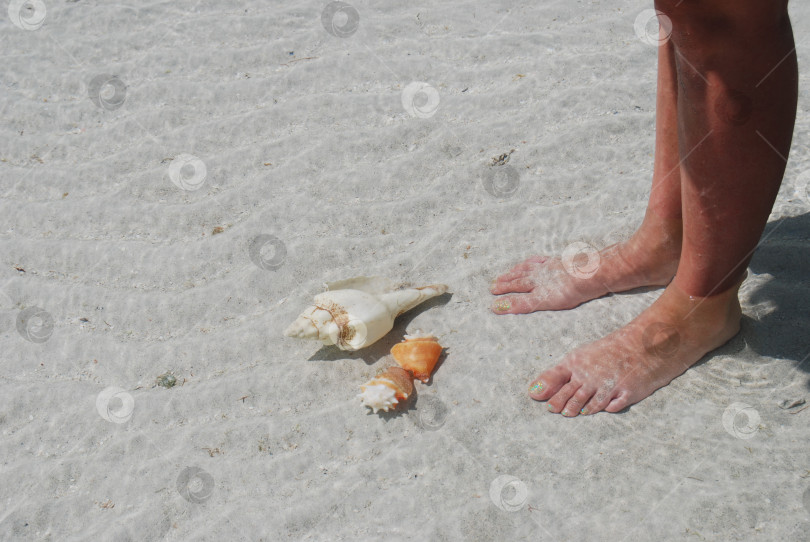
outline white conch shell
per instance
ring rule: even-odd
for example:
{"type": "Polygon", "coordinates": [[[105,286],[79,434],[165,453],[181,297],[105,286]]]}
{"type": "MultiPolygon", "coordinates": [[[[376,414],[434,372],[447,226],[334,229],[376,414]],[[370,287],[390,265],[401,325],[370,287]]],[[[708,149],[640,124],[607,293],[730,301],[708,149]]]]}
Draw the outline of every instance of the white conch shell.
{"type": "Polygon", "coordinates": [[[344,350],[354,351],[372,344],[388,333],[392,328],[396,317],[425,301],[446,292],[448,286],[439,284],[416,288],[397,289],[395,284],[383,277],[358,277],[326,284],[328,291],[315,296],[313,305],[309,306],[284,332],[286,336],[304,339],[318,340],[327,345],[335,345],[344,350]]]}

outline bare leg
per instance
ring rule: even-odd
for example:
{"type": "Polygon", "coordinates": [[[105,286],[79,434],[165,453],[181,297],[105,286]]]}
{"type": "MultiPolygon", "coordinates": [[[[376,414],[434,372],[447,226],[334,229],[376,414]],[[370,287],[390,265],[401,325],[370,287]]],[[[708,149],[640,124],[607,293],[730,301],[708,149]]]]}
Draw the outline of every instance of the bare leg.
{"type": "Polygon", "coordinates": [[[675,281],[689,294],[703,296],[725,291],[735,283],[744,272],[765,226],[781,183],[791,142],[796,109],[798,76],[792,31],[787,12],[787,2],[772,0],[765,2],[730,0],[717,0],[704,3],[715,8],[706,17],[688,1],[668,9],[676,26],[672,37],[680,53],[677,58],[682,97],[678,107],[679,140],[684,156],[682,167],[682,193],[684,212],[684,251],[675,281]],[[711,25],[711,16],[717,17],[726,24],[711,25]]]}
{"type": "Polygon", "coordinates": [[[541,310],[555,310],[568,309],[611,292],[623,291],[642,286],[667,285],[675,274],[680,254],[682,238],[682,214],[677,122],[677,88],[675,54],[672,42],[659,47],[657,85],[655,159],[652,185],[646,214],[640,229],[626,242],[611,246],[600,252],[600,265],[595,274],[588,278],[579,278],[567,273],[561,259],[535,255],[494,280],[490,288],[493,294],[519,293],[498,298],[492,308],[498,314],[526,313],[541,310]]]}
{"type": "Polygon", "coordinates": [[[780,184],[791,142],[797,96],[797,66],[786,2],[758,2],[754,0],[705,0],[701,2],[659,1],[655,5],[672,19],[678,86],[678,130],[683,218],[683,246],[676,276],[658,300],[630,324],[603,339],[571,352],[559,365],[540,375],[529,392],[536,400],[549,400],[549,410],[571,416],[603,410],[615,412],[643,399],[678,376],[708,352],[724,343],[738,331],[741,313],[737,293],[743,274],[765,225],[780,184]]]}

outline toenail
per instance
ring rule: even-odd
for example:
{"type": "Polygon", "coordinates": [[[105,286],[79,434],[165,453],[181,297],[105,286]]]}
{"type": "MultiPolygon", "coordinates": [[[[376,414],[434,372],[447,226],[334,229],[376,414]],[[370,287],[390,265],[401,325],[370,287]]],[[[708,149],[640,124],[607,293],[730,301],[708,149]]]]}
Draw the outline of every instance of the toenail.
{"type": "Polygon", "coordinates": [[[569,415],[568,411],[564,409],[561,413],[563,416],[567,416],[569,415]]]}
{"type": "Polygon", "coordinates": [[[551,412],[554,412],[554,407],[550,404],[547,405],[547,410],[551,412]]]}
{"type": "Polygon", "coordinates": [[[580,411],[580,414],[585,415],[587,415],[587,410],[584,408],[583,407],[580,411]]]}
{"type": "Polygon", "coordinates": [[[543,390],[543,385],[542,381],[537,381],[537,382],[533,384],[530,388],[530,393],[536,393],[543,390]]]}
{"type": "Polygon", "coordinates": [[[507,301],[499,301],[499,302],[495,304],[495,306],[496,310],[501,311],[501,312],[509,310],[511,307],[510,303],[507,301]]]}

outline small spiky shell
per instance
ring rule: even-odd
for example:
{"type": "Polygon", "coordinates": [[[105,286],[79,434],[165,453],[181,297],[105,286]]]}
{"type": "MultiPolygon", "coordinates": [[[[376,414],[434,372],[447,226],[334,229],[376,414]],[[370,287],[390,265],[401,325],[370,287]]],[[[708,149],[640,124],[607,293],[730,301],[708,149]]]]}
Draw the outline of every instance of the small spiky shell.
{"type": "Polygon", "coordinates": [[[413,378],[409,372],[399,367],[389,367],[385,372],[381,373],[361,386],[362,393],[356,396],[362,400],[364,406],[370,407],[375,414],[380,410],[387,412],[401,404],[413,393],[413,378]]]}
{"type": "Polygon", "coordinates": [[[392,355],[397,363],[404,369],[411,372],[415,377],[423,382],[427,382],[442,352],[442,347],[434,335],[425,335],[417,333],[413,335],[406,335],[403,341],[394,345],[391,350],[392,355]]]}

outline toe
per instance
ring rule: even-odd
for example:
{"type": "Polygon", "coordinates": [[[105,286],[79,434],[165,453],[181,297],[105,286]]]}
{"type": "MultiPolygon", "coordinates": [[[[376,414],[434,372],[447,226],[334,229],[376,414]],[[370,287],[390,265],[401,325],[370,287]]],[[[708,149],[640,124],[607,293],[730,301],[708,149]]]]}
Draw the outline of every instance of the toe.
{"type": "Polygon", "coordinates": [[[494,301],[491,307],[492,311],[498,314],[524,314],[542,310],[546,304],[546,300],[538,296],[531,294],[522,294],[518,295],[504,296],[494,301]]]}
{"type": "Polygon", "coordinates": [[[539,401],[544,401],[556,394],[565,384],[569,382],[571,374],[570,371],[560,366],[555,367],[542,373],[532,384],[529,389],[529,394],[532,399],[539,401]]]}
{"type": "Polygon", "coordinates": [[[490,289],[491,293],[497,295],[509,293],[522,293],[531,292],[536,286],[534,280],[525,277],[509,281],[498,281],[494,283],[490,289]]]}
{"type": "Polygon", "coordinates": [[[537,269],[538,264],[544,264],[549,258],[545,256],[533,256],[514,266],[507,272],[497,277],[496,282],[509,281],[524,277],[525,275],[534,271],[537,269]]]}
{"type": "Polygon", "coordinates": [[[611,400],[605,408],[605,411],[613,413],[618,412],[622,410],[631,404],[628,394],[622,392],[611,400]]]}
{"type": "Polygon", "coordinates": [[[574,383],[569,381],[569,382],[562,386],[562,388],[548,400],[548,410],[555,413],[560,413],[564,408],[567,403],[575,394],[581,386],[579,383],[574,383]]]}
{"type": "Polygon", "coordinates": [[[524,263],[514,267],[508,272],[501,275],[496,278],[495,282],[499,283],[503,282],[507,282],[518,279],[524,277],[529,274],[531,270],[528,265],[524,263]]]}
{"type": "Polygon", "coordinates": [[[590,415],[604,410],[605,408],[610,402],[613,396],[611,394],[611,390],[606,390],[600,389],[588,400],[582,408],[581,406],[580,414],[586,415],[590,415]]]}
{"type": "Polygon", "coordinates": [[[581,413],[583,408],[594,394],[593,389],[582,386],[568,401],[561,412],[562,415],[569,417],[574,417],[581,413]]]}

